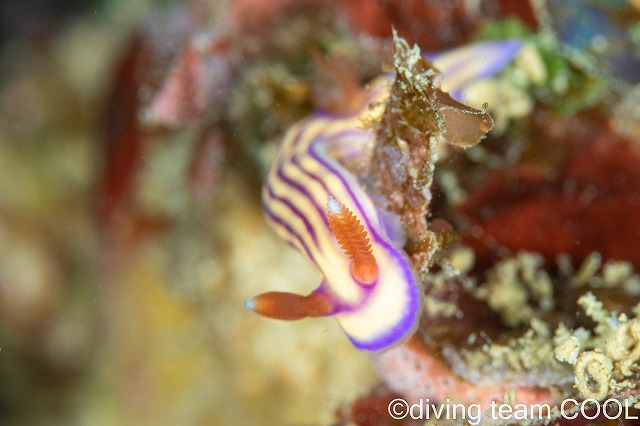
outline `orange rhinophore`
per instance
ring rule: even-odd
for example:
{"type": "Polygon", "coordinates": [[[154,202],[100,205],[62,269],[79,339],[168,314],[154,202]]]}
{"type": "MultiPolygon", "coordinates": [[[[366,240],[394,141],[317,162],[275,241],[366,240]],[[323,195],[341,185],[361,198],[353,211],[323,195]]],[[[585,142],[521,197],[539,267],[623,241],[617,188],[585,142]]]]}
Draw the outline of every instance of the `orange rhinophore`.
{"type": "Polygon", "coordinates": [[[370,241],[367,233],[355,215],[345,206],[329,195],[327,210],[327,215],[330,228],[344,251],[351,261],[351,273],[354,279],[363,284],[373,284],[376,280],[378,276],[378,266],[375,258],[372,253],[370,241]]]}
{"type": "Polygon", "coordinates": [[[245,302],[245,306],[250,309],[261,315],[271,318],[283,320],[296,320],[309,317],[322,317],[330,315],[333,312],[334,306],[326,295],[322,293],[313,293],[306,296],[285,292],[278,292],[274,291],[261,294],[245,302]]]}

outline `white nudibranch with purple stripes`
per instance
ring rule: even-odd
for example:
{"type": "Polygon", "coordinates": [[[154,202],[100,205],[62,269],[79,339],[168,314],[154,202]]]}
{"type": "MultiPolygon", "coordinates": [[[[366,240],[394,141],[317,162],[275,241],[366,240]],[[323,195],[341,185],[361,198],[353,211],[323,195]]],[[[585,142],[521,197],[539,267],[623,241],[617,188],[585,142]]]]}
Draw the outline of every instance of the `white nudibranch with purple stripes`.
{"type": "MultiPolygon", "coordinates": [[[[415,332],[422,307],[423,290],[410,260],[394,236],[388,233],[387,218],[365,191],[355,175],[346,166],[358,158],[368,162],[375,142],[375,132],[363,126],[363,118],[370,113],[367,102],[360,112],[349,116],[334,116],[324,113],[317,113],[291,127],[285,135],[262,191],[265,216],[278,235],[308,258],[323,278],[319,287],[307,296],[281,292],[266,292],[247,301],[246,306],[260,314],[273,318],[289,320],[333,315],[352,343],[359,349],[379,351],[404,341],[415,332]]],[[[493,75],[507,64],[520,49],[520,42],[499,41],[468,46],[457,50],[428,56],[443,75],[443,87],[459,99],[470,82],[493,75]]],[[[388,84],[374,84],[369,100],[383,97],[388,84]]]]}

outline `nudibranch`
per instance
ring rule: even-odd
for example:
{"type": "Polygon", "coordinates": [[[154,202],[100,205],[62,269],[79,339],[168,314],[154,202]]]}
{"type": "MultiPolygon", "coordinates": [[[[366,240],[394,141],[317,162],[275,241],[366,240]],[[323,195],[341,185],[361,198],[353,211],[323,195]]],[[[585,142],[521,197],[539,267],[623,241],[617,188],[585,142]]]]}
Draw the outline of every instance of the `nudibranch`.
{"type": "MultiPolygon", "coordinates": [[[[307,296],[278,292],[263,293],[247,301],[246,306],[262,315],[277,319],[290,320],[308,317],[333,316],[356,348],[371,351],[379,351],[403,342],[415,332],[422,306],[423,290],[420,282],[396,232],[388,213],[376,206],[348,166],[355,161],[367,162],[371,155],[375,139],[374,132],[362,124],[370,112],[368,106],[372,101],[383,98],[390,82],[387,78],[382,84],[372,84],[367,100],[356,113],[339,116],[318,112],[291,127],[286,133],[263,187],[263,208],[267,220],[280,237],[307,257],[323,278],[318,288],[307,296]]],[[[493,75],[511,61],[520,48],[520,42],[496,41],[468,46],[460,49],[428,56],[443,75],[443,87],[461,100],[466,85],[475,80],[493,75]]]]}

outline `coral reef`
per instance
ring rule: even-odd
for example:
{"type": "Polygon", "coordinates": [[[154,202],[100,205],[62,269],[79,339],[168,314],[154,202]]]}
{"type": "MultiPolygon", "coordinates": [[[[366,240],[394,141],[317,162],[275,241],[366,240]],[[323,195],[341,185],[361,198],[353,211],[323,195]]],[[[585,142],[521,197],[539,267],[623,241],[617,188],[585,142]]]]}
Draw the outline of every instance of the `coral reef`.
{"type": "Polygon", "coordinates": [[[393,419],[390,404],[399,398],[478,410],[468,423],[632,424],[640,406],[640,250],[639,82],[640,28],[638,1],[376,0],[252,0],[131,3],[98,1],[50,11],[49,5],[31,11],[13,1],[0,5],[0,112],[0,392],[0,422],[9,424],[76,423],[135,424],[460,424],[460,418],[393,419]],[[501,420],[485,409],[493,403],[506,413],[522,404],[548,404],[549,413],[501,420]],[[264,315],[298,322],[272,321],[250,313],[242,304],[264,315]]]}

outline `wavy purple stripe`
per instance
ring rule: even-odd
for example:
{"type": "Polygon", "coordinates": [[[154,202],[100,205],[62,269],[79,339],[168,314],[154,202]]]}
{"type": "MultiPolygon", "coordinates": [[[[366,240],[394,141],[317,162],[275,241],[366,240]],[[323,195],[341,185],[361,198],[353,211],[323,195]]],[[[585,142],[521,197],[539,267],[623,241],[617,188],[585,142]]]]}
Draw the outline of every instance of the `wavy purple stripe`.
{"type": "MultiPolygon", "coordinates": [[[[266,219],[270,226],[277,229],[279,225],[283,225],[276,221],[276,217],[266,205],[267,201],[263,200],[262,202],[263,212],[266,219]]],[[[299,252],[301,251],[300,247],[295,245],[292,239],[294,236],[290,234],[286,237],[280,236],[287,244],[299,252]]],[[[283,220],[278,216],[277,218],[281,221],[283,220]]],[[[289,231],[285,229],[287,232],[289,231]]]]}
{"type": "MultiPolygon", "coordinates": [[[[291,144],[291,148],[296,148],[295,151],[304,152],[306,149],[297,149],[302,141],[310,141],[308,145],[311,145],[321,137],[326,143],[333,142],[337,139],[348,138],[351,136],[356,136],[361,137],[364,130],[360,129],[347,128],[347,129],[338,131],[332,134],[323,133],[321,132],[312,137],[298,138],[291,144]]],[[[345,144],[349,144],[346,141],[345,144]]]]}
{"type": "Polygon", "coordinates": [[[305,227],[308,234],[310,235],[317,250],[321,250],[318,244],[317,236],[315,231],[313,227],[305,215],[292,203],[287,199],[276,195],[272,188],[270,184],[266,183],[264,187],[268,193],[269,197],[283,204],[297,217],[302,221],[305,227]]]}
{"type": "MultiPolygon", "coordinates": [[[[324,182],[317,176],[307,171],[302,165],[299,160],[299,155],[309,156],[309,148],[308,149],[291,156],[289,161],[295,168],[321,185],[327,196],[333,195],[324,182]]],[[[318,143],[326,144],[331,143],[338,139],[347,138],[355,134],[361,135],[361,130],[355,131],[351,129],[340,131],[328,137],[322,133],[312,138],[309,145],[311,147],[318,143]]],[[[320,217],[324,222],[329,230],[326,214],[318,202],[317,197],[313,197],[308,191],[298,184],[296,189],[309,200],[310,203],[314,206],[320,217]]],[[[281,164],[278,171],[278,177],[283,179],[284,173],[283,168],[284,164],[281,164]]],[[[341,166],[338,166],[344,171],[341,173],[350,173],[341,166]]],[[[294,182],[290,178],[286,177],[290,182],[294,182]]]]}
{"type": "MultiPolygon", "coordinates": [[[[323,154],[317,152],[317,148],[315,144],[309,148],[309,155],[313,158],[332,174],[337,176],[355,203],[358,209],[358,216],[362,216],[371,231],[372,235],[378,243],[386,244],[377,232],[377,228],[373,226],[373,223],[362,208],[355,191],[362,191],[360,189],[354,190],[349,183],[347,178],[350,174],[346,169],[332,159],[327,160],[323,154]],[[329,163],[334,161],[334,165],[329,163]]],[[[311,179],[319,183],[328,194],[330,192],[324,181],[317,175],[299,166],[302,171],[311,179]]]]}
{"type": "Polygon", "coordinates": [[[286,137],[280,145],[280,150],[276,161],[277,167],[281,167],[287,160],[292,154],[302,138],[302,134],[307,130],[307,126],[312,117],[307,117],[301,121],[295,135],[288,137],[286,137]],[[291,140],[291,142],[287,141],[291,140]]]}
{"type": "Polygon", "coordinates": [[[312,205],[316,211],[318,215],[326,221],[326,215],[323,209],[316,201],[309,191],[302,185],[293,179],[286,176],[281,165],[278,169],[276,175],[284,184],[289,186],[294,189],[306,198],[307,198],[312,205]]]}
{"type": "Polygon", "coordinates": [[[280,226],[284,228],[289,234],[291,236],[296,239],[304,251],[309,260],[311,261],[318,267],[317,261],[316,260],[309,248],[300,235],[285,221],[279,216],[272,211],[263,199],[263,210],[268,219],[280,226]]]}

